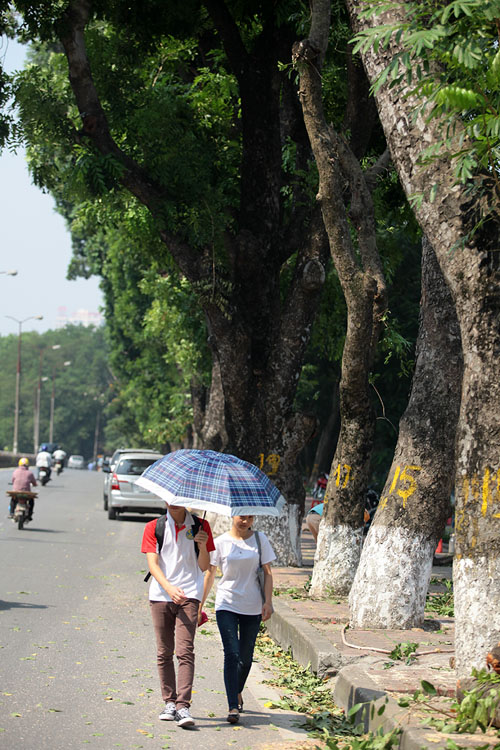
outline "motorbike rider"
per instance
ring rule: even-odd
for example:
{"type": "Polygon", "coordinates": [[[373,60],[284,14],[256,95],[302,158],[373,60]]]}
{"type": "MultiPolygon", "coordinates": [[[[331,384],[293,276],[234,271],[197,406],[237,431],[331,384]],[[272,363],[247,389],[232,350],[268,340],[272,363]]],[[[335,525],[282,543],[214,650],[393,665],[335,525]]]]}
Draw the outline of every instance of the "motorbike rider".
{"type": "Polygon", "coordinates": [[[60,463],[61,465],[61,471],[64,466],[64,462],[67,455],[65,451],[60,448],[58,448],[52,453],[52,457],[54,461],[54,464],[60,463]]]}
{"type": "Polygon", "coordinates": [[[52,462],[52,458],[51,453],[47,450],[47,446],[43,443],[40,450],[36,457],[36,465],[38,469],[42,468],[42,467],[47,469],[48,478],[50,479],[52,462]]]}
{"type": "MultiPolygon", "coordinates": [[[[12,479],[13,491],[18,492],[31,492],[31,486],[37,486],[37,482],[35,476],[29,469],[29,461],[26,457],[22,457],[18,463],[18,468],[13,472],[12,479]]],[[[28,501],[28,507],[29,515],[27,520],[32,520],[32,518],[34,507],[34,499],[30,498],[28,501]]],[[[11,497],[10,504],[10,512],[9,517],[13,518],[16,501],[15,497],[11,497]]]]}

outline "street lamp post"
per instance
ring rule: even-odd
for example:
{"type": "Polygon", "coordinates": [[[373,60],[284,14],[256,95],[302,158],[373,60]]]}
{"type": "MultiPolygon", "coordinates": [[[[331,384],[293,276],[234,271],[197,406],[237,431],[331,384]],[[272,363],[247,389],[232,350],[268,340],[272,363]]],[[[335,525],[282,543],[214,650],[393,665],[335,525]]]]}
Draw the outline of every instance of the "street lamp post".
{"type": "Polygon", "coordinates": [[[20,320],[11,316],[4,316],[15,321],[18,325],[18,348],[17,357],[16,378],[15,401],[14,427],[13,446],[13,453],[17,455],[18,449],[18,437],[19,415],[20,384],[21,372],[21,346],[22,324],[32,319],[43,320],[43,315],[38,315],[34,316],[30,316],[24,319],[20,320]]]}
{"type": "MultiPolygon", "coordinates": [[[[50,407],[50,417],[49,438],[49,442],[52,443],[53,441],[54,414],[55,404],[55,374],[57,368],[53,367],[52,374],[52,389],[50,407]]],[[[65,361],[63,364],[64,367],[67,367],[71,365],[71,361],[65,361]]]]}

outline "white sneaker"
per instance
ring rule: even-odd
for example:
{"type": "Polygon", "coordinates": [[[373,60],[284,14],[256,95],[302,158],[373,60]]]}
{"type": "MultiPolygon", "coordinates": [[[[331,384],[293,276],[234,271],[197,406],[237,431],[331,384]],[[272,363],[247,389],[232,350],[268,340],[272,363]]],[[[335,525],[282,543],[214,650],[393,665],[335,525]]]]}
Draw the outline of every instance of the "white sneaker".
{"type": "Polygon", "coordinates": [[[176,717],[177,725],[181,727],[194,726],[195,722],[190,713],[189,708],[185,707],[181,707],[176,713],[176,717]]]}
{"type": "Polygon", "coordinates": [[[173,721],[176,717],[176,707],[175,703],[171,702],[167,702],[159,716],[159,719],[169,721],[173,721]]]}

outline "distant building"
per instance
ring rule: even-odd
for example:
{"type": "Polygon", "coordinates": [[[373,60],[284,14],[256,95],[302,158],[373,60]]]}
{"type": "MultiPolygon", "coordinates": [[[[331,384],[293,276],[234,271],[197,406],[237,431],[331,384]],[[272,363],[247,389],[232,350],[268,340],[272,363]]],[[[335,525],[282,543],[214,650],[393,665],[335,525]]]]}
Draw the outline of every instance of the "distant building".
{"type": "Polygon", "coordinates": [[[104,319],[101,313],[87,310],[85,309],[80,309],[69,315],[65,306],[58,307],[58,312],[56,320],[56,328],[62,328],[69,324],[82,325],[85,327],[92,325],[97,327],[103,323],[104,319]]]}

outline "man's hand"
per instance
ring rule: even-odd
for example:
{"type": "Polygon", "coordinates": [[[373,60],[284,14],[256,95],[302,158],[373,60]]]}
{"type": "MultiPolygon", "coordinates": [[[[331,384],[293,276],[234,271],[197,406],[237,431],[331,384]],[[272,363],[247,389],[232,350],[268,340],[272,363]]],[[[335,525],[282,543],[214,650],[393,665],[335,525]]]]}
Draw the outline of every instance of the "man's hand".
{"type": "Polygon", "coordinates": [[[181,588],[169,585],[167,589],[166,588],[167,593],[175,604],[182,604],[187,598],[184,592],[181,588]]]}
{"type": "Polygon", "coordinates": [[[206,544],[208,540],[208,534],[201,527],[194,538],[194,540],[199,546],[203,545],[207,545],[206,544]]]}

